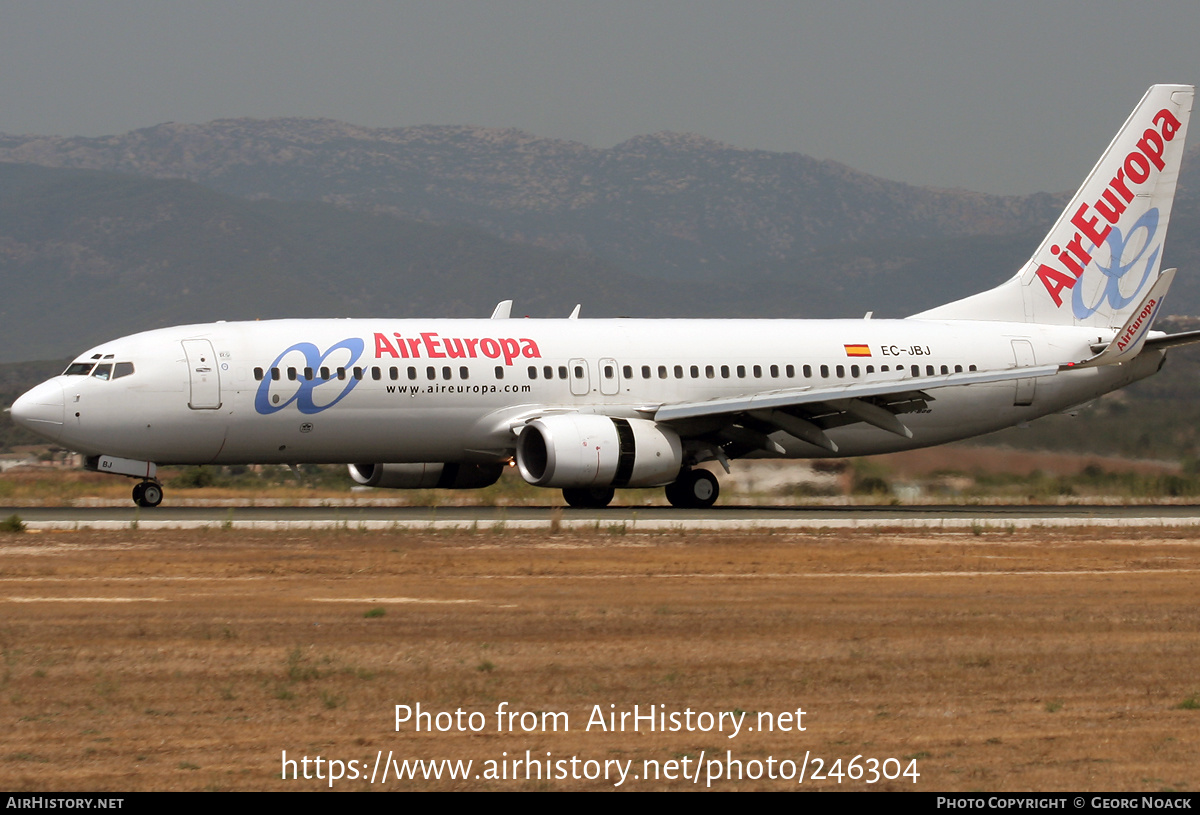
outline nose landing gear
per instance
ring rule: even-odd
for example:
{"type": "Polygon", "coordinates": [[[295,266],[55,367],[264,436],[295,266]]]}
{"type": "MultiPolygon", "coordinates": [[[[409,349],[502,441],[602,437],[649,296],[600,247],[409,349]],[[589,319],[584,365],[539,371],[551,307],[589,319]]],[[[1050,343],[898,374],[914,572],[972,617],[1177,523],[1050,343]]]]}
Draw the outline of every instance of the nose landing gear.
{"type": "Polygon", "coordinates": [[[163,501],[163,491],[161,486],[157,483],[153,481],[144,481],[135,485],[132,492],[133,501],[140,507],[156,507],[163,501]]]}

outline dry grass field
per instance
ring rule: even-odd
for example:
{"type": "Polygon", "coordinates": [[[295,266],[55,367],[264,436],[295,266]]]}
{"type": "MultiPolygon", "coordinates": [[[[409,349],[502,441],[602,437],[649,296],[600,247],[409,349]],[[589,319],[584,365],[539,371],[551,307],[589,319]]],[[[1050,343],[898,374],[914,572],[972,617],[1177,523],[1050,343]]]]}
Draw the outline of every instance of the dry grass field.
{"type": "Polygon", "coordinates": [[[0,535],[0,788],[12,790],[290,790],[327,788],[332,764],[335,789],[613,789],[624,767],[623,789],[704,788],[715,771],[714,789],[1077,790],[1196,790],[1200,741],[1200,545],[1191,532],[1082,530],[1048,532],[687,534],[254,532],[214,531],[29,533],[0,535]],[[588,724],[591,714],[632,710],[678,713],[683,730],[606,732],[588,724]],[[393,760],[472,760],[466,779],[396,780],[393,760]],[[447,732],[415,732],[411,721],[396,727],[396,704],[429,712],[463,712],[462,731],[444,715],[447,732]],[[799,710],[804,717],[774,719],[789,732],[759,730],[760,715],[799,710]],[[872,758],[891,776],[911,767],[920,775],[870,783],[872,758]],[[322,779],[282,780],[284,750],[296,769],[322,779]],[[393,769],[369,783],[379,756],[393,769]],[[496,710],[518,715],[499,733],[496,710]],[[541,714],[565,713],[555,733],[541,714]],[[731,739],[731,723],[743,712],[742,730],[731,739]],[[528,750],[543,778],[522,763],[528,750]],[[836,777],[861,768],[865,778],[836,777]]]}

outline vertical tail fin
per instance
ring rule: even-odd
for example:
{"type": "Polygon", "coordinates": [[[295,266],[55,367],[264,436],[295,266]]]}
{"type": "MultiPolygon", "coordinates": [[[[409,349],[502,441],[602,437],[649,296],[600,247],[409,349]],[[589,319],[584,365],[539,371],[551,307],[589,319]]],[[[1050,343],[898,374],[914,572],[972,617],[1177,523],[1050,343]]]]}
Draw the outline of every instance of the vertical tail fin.
{"type": "Polygon", "coordinates": [[[994,289],[913,316],[922,319],[968,319],[1116,327],[1124,324],[1158,277],[1163,246],[1176,187],[1195,87],[1186,85],[1154,85],[1147,92],[1037,250],[1017,275],[994,289]]]}

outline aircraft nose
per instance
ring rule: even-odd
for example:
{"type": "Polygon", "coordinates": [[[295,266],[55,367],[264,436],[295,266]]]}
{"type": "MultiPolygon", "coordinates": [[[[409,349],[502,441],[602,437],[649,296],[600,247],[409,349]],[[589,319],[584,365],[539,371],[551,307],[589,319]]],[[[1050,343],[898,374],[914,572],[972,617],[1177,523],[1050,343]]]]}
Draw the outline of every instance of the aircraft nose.
{"type": "Polygon", "coordinates": [[[64,413],[64,395],[61,385],[55,381],[47,381],[35,387],[18,398],[13,404],[10,410],[13,421],[28,430],[53,441],[57,440],[63,431],[64,413]]]}

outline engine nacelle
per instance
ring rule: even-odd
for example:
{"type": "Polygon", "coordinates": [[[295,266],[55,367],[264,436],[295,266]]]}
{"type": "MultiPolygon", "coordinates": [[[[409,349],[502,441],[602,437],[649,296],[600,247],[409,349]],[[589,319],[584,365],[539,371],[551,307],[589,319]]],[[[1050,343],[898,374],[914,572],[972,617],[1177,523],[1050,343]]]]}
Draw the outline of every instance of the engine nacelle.
{"type": "Polygon", "coordinates": [[[504,468],[504,464],[408,463],[389,463],[385,464],[350,464],[349,469],[351,477],[359,484],[372,487],[399,489],[472,489],[490,486],[498,480],[504,468]]]}
{"type": "Polygon", "coordinates": [[[526,425],[518,438],[516,461],[522,477],[535,486],[566,488],[597,487],[647,487],[668,484],[676,480],[682,466],[683,454],[680,438],[674,431],[649,420],[616,418],[590,414],[565,414],[537,419],[526,425]]]}

